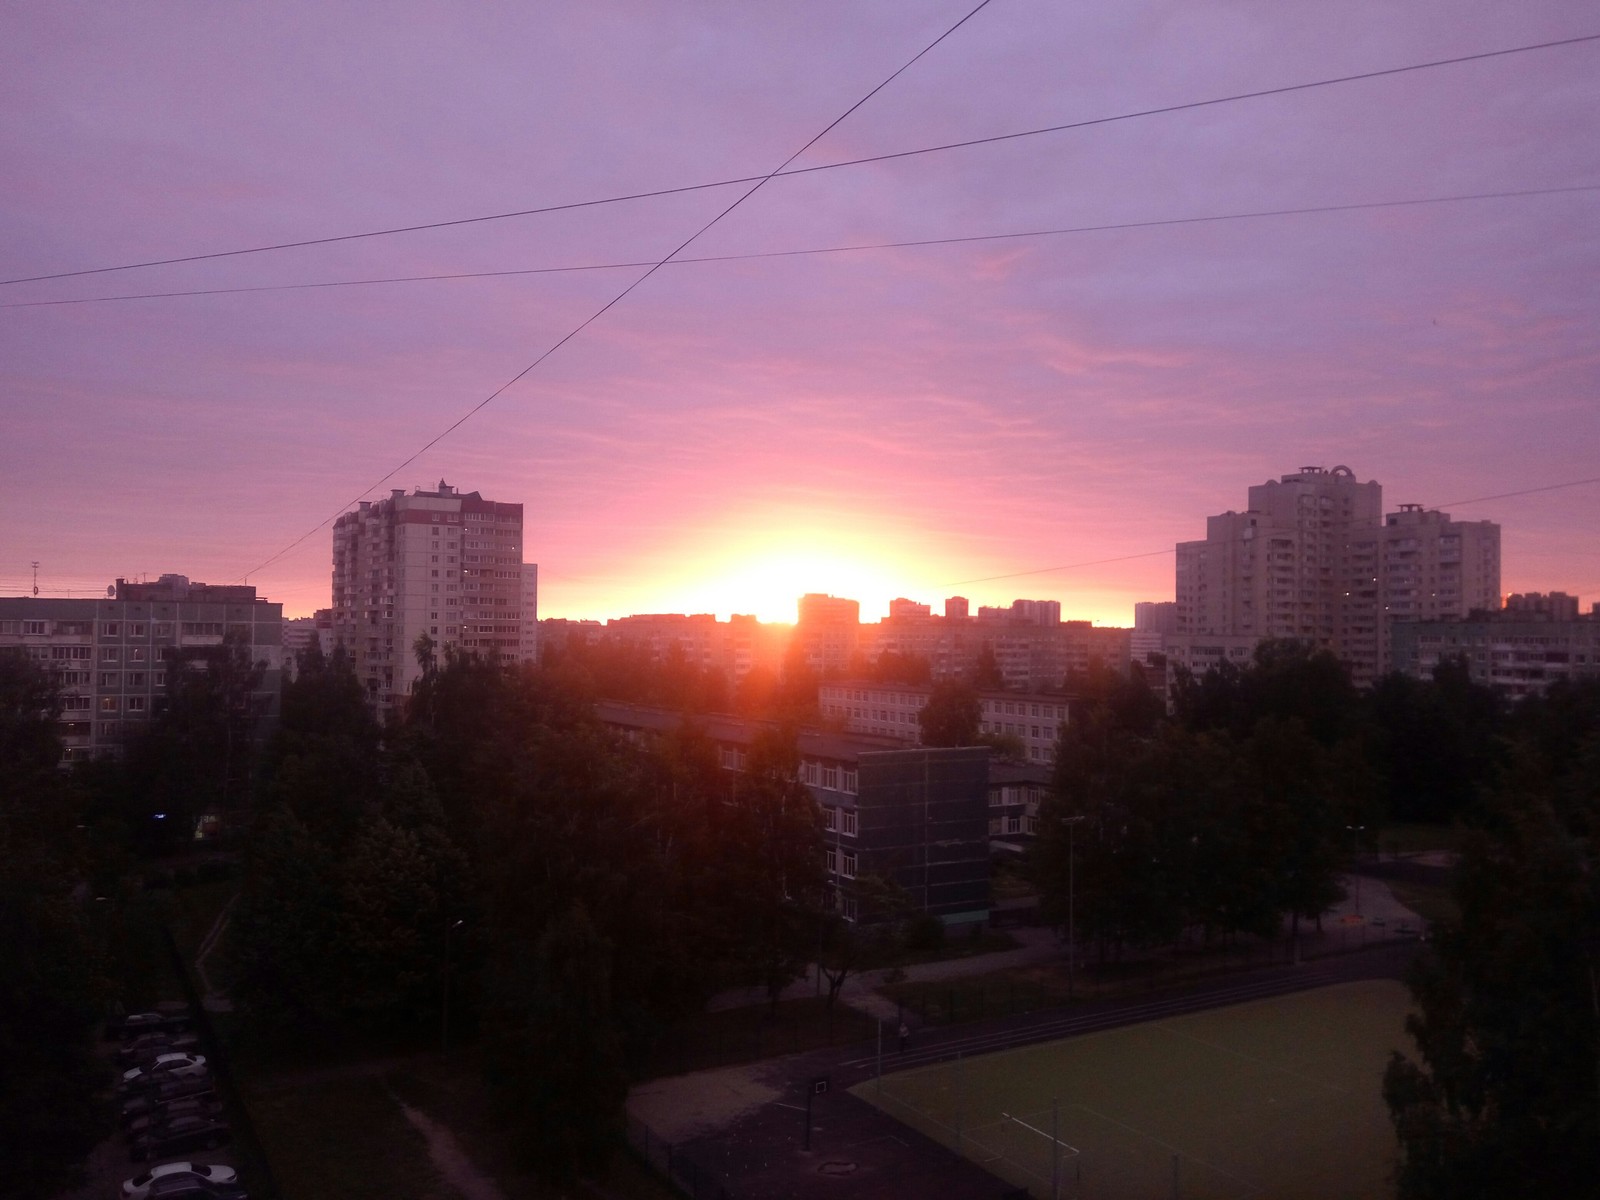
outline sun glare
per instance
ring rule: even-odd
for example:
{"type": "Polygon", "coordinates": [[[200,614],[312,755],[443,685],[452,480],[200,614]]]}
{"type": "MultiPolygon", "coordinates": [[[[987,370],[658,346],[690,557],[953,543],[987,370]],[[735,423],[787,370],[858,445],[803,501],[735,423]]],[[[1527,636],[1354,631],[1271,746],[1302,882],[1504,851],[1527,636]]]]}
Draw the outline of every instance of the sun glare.
{"type": "Polygon", "coordinates": [[[776,520],[727,533],[719,552],[686,558],[671,590],[680,600],[674,607],[703,612],[752,614],[764,622],[795,622],[799,597],[807,593],[824,593],[860,601],[862,621],[875,621],[886,615],[889,601],[897,596],[915,596],[927,574],[925,555],[888,531],[859,527],[849,530],[793,529],[776,520]]]}

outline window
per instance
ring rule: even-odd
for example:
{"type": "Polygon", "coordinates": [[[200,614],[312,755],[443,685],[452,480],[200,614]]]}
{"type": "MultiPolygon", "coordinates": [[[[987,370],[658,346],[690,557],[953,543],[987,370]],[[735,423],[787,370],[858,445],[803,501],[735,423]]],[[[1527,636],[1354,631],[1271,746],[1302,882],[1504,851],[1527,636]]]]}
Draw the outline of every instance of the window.
{"type": "Polygon", "coordinates": [[[145,649],[142,647],[130,647],[129,660],[133,662],[141,662],[145,661],[145,649]]]}
{"type": "Polygon", "coordinates": [[[146,675],[142,672],[133,672],[128,674],[127,679],[127,683],[129,687],[143,687],[146,683],[146,675]]]}
{"type": "Polygon", "coordinates": [[[79,695],[69,695],[61,697],[63,711],[72,711],[87,710],[91,708],[90,697],[79,695]]]}
{"type": "Polygon", "coordinates": [[[855,837],[858,832],[858,813],[852,809],[840,809],[839,816],[840,832],[846,836],[855,837]]]}
{"type": "Polygon", "coordinates": [[[856,897],[840,892],[838,896],[838,904],[839,910],[844,919],[854,922],[858,919],[858,905],[856,897]]]}
{"type": "Polygon", "coordinates": [[[100,712],[118,712],[119,698],[115,696],[105,696],[100,698],[100,712]]]}
{"type": "Polygon", "coordinates": [[[127,710],[130,712],[145,712],[147,709],[147,701],[145,697],[138,696],[136,697],[129,697],[127,703],[127,710]]]}
{"type": "Polygon", "coordinates": [[[102,649],[100,660],[103,663],[117,663],[119,656],[119,652],[117,648],[113,647],[107,647],[102,649]]]}
{"type": "Polygon", "coordinates": [[[1021,818],[1020,814],[1009,814],[1006,818],[1006,832],[1009,834],[1015,834],[1020,832],[1021,826],[1021,818]]]}
{"type": "Polygon", "coordinates": [[[838,810],[830,806],[823,806],[824,822],[824,829],[829,832],[833,832],[837,830],[837,822],[838,810]]]}
{"type": "Polygon", "coordinates": [[[825,853],[826,869],[829,874],[836,874],[838,869],[838,858],[837,851],[832,848],[828,848],[825,853]]]}
{"type": "Polygon", "coordinates": [[[821,785],[824,789],[837,791],[839,784],[839,768],[835,765],[823,766],[821,773],[821,785]]]}
{"type": "Polygon", "coordinates": [[[154,625],[154,637],[158,639],[168,639],[172,637],[173,627],[170,622],[161,622],[154,625]]]}
{"type": "Polygon", "coordinates": [[[820,774],[819,763],[807,760],[802,767],[802,779],[807,785],[818,786],[820,774]]]}
{"type": "Polygon", "coordinates": [[[730,747],[723,747],[721,750],[721,765],[726,769],[732,770],[737,768],[737,754],[736,750],[730,747]]]}
{"type": "Polygon", "coordinates": [[[100,687],[119,687],[120,675],[114,672],[101,672],[98,676],[98,683],[100,687]]]}
{"type": "Polygon", "coordinates": [[[116,622],[107,622],[102,624],[101,632],[102,636],[115,637],[119,635],[120,631],[120,625],[116,622]]]}
{"type": "Polygon", "coordinates": [[[163,687],[165,684],[165,671],[158,671],[153,673],[153,685],[157,687],[163,687]]]}
{"type": "Polygon", "coordinates": [[[855,878],[857,871],[857,857],[854,852],[846,851],[839,851],[840,866],[839,873],[844,878],[855,878]]]}
{"type": "Polygon", "coordinates": [[[26,620],[22,622],[22,632],[26,635],[42,635],[46,633],[46,621],[26,620]]]}
{"type": "Polygon", "coordinates": [[[142,623],[130,623],[129,630],[129,637],[142,638],[146,636],[147,626],[142,623]]]}

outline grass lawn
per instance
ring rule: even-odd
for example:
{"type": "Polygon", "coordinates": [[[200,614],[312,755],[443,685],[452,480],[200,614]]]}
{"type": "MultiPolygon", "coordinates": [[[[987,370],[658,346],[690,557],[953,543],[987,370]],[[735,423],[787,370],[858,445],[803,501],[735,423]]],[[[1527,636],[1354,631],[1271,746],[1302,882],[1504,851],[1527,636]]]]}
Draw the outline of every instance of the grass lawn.
{"type": "Polygon", "coordinates": [[[1382,827],[1378,837],[1378,847],[1385,855],[1407,855],[1441,851],[1456,851],[1459,831],[1453,826],[1412,823],[1398,823],[1382,827]]]}
{"type": "Polygon", "coordinates": [[[1431,923],[1453,923],[1459,919],[1459,911],[1450,888],[1446,886],[1425,884],[1387,878],[1384,882],[1397,901],[1431,923]]]}
{"type": "Polygon", "coordinates": [[[345,1200],[351,1196],[418,1197],[450,1194],[437,1180],[423,1136],[409,1123],[380,1076],[361,1076],[317,1082],[246,1087],[245,1101],[282,1196],[296,1200],[345,1200]]]}
{"type": "Polygon", "coordinates": [[[971,1159],[1036,1196],[1050,1195],[1054,1127],[1064,1196],[1112,1200],[1178,1195],[1190,1200],[1256,1196],[1297,1200],[1389,1196],[1396,1142],[1381,1095],[1381,1076],[1390,1051],[1410,1046],[1402,1027],[1411,1002],[1402,984],[1368,980],[885,1076],[851,1091],[971,1159]]]}

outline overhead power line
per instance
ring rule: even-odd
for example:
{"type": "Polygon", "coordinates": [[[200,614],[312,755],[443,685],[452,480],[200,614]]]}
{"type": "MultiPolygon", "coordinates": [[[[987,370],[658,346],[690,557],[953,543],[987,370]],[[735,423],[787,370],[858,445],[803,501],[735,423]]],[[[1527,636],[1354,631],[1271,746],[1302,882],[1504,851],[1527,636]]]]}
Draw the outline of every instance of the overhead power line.
{"type": "MultiPolygon", "coordinates": [[[[621,301],[790,164],[988,5],[992,0],[980,0],[976,6],[859,99],[792,154],[775,170],[759,178],[752,186],[614,296],[536,357],[531,362],[416,451],[359,494],[364,495],[382,485],[469,420],[621,301]]],[[[257,573],[333,522],[359,500],[358,496],[250,571],[246,576],[257,573]]]]}
{"type": "MultiPolygon", "coordinates": [[[[1175,553],[1175,546],[1164,549],[1116,557],[1082,561],[1075,563],[956,581],[943,586],[955,587],[1056,573],[1171,554],[1175,553]]],[[[1582,479],[1466,499],[1455,500],[1427,507],[1437,511],[1488,501],[1512,498],[1600,483],[1600,476],[1582,479]]]]}
{"type": "MultiPolygon", "coordinates": [[[[665,265],[691,265],[790,257],[815,256],[892,249],[914,248],[1249,220],[1278,217],[1326,214],[1499,199],[1539,197],[1600,191],[1600,185],[1572,185],[1549,188],[1513,190],[1270,209],[1032,230],[734,254],[675,258],[665,265]]],[[[0,308],[41,307],[317,289],[330,289],[403,283],[449,281],[644,268],[654,264],[647,260],[474,272],[463,272],[172,291],[0,303],[0,308]]]]}
{"type": "Polygon", "coordinates": [[[767,175],[744,176],[674,187],[652,189],[580,201],[276,243],[0,280],[2,286],[243,256],[498,221],[754,183],[759,186],[769,180],[857,166],[1068,131],[1297,92],[1597,41],[1598,33],[1483,52],[1143,109],[1129,112],[809,166],[782,169],[767,175]]]}

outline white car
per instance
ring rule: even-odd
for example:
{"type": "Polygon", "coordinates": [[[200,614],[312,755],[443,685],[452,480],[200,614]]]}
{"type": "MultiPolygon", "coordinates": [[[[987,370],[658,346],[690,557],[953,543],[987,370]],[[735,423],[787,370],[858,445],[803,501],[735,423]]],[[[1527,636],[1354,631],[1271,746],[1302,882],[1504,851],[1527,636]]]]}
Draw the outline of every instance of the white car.
{"type": "Polygon", "coordinates": [[[203,1074],[207,1070],[205,1056],[178,1052],[159,1055],[148,1064],[125,1071],[121,1077],[123,1088],[135,1087],[152,1078],[181,1078],[203,1074]]]}
{"type": "Polygon", "coordinates": [[[122,1200],[145,1200],[154,1181],[165,1177],[188,1176],[212,1184],[235,1184],[236,1172],[233,1167],[221,1164],[210,1165],[181,1161],[157,1166],[137,1176],[123,1181],[120,1193],[122,1200]]]}

